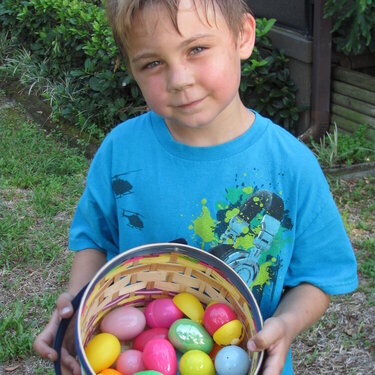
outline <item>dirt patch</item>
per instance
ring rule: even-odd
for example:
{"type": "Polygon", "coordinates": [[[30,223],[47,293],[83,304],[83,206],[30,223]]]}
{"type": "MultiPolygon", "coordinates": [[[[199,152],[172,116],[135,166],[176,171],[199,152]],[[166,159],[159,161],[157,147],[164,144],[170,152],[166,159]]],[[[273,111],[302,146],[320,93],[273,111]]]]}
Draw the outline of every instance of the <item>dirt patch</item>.
{"type": "Polygon", "coordinates": [[[324,317],[314,328],[306,332],[297,339],[293,346],[293,350],[295,373],[304,375],[343,374],[364,375],[375,374],[375,346],[375,327],[372,320],[375,315],[375,306],[371,306],[365,294],[361,292],[356,292],[349,296],[335,297],[324,317]]]}

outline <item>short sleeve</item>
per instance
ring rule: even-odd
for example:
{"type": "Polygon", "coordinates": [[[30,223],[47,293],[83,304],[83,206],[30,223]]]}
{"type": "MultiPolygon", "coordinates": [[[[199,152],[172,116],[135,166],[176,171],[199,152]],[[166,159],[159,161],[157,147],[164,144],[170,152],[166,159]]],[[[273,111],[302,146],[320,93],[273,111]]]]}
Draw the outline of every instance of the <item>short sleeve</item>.
{"type": "Polygon", "coordinates": [[[346,231],[339,211],[335,203],[324,175],[317,163],[313,162],[313,167],[309,174],[310,181],[304,183],[308,188],[303,189],[300,197],[298,221],[293,252],[284,283],[284,287],[293,287],[301,283],[310,283],[318,287],[328,294],[342,294],[354,291],[358,287],[357,266],[352,245],[346,231]]]}
{"type": "Polygon", "coordinates": [[[103,143],[97,152],[90,166],[86,182],[86,186],[77,206],[70,230],[68,248],[74,251],[79,251],[88,248],[92,248],[97,249],[106,253],[118,253],[118,226],[116,213],[115,200],[113,193],[111,181],[111,168],[112,160],[111,143],[108,137],[103,143]]]}

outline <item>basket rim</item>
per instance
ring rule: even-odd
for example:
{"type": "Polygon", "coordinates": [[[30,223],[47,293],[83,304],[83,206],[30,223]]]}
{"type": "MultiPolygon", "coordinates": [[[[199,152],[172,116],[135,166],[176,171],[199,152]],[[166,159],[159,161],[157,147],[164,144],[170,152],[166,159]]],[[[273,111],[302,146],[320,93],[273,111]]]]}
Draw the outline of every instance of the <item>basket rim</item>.
{"type": "MultiPolygon", "coordinates": [[[[80,302],[75,323],[75,340],[77,353],[84,373],[95,375],[95,373],[88,362],[82,363],[82,359],[85,359],[84,351],[80,327],[82,314],[84,306],[84,302],[90,294],[98,281],[102,279],[113,267],[131,259],[144,256],[151,255],[163,254],[174,251],[190,257],[195,258],[194,255],[198,256],[196,259],[205,263],[224,273],[226,277],[231,281],[245,298],[251,308],[253,317],[257,322],[259,329],[263,328],[263,319],[259,307],[255,298],[249,287],[245,282],[228,264],[209,252],[190,245],[170,242],[158,242],[156,243],[146,244],[131,248],[119,254],[107,262],[99,269],[95,275],[87,285],[80,302]]],[[[263,361],[264,351],[259,353],[258,362],[254,374],[258,374],[260,368],[263,361]]]]}

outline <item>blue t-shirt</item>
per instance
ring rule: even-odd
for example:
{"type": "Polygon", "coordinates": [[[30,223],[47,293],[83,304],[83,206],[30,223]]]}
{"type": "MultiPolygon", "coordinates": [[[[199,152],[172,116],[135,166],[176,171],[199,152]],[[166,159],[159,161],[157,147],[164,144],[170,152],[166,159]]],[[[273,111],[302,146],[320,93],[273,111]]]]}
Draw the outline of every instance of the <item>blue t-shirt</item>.
{"type": "MultiPolygon", "coordinates": [[[[357,269],[353,250],[324,175],[315,157],[307,147],[288,132],[257,113],[253,125],[242,136],[223,144],[207,147],[195,147],[182,144],[173,139],[163,119],[152,111],[117,126],[106,138],[94,157],[88,174],[86,187],[77,207],[70,232],[69,247],[73,251],[94,248],[106,252],[108,260],[126,250],[146,243],[165,242],[184,237],[188,244],[212,252],[230,264],[248,283],[260,307],[264,319],[272,316],[280,300],[284,288],[292,287],[304,282],[313,284],[329,294],[339,294],[353,291],[357,286],[357,269]]],[[[283,374],[293,374],[289,355],[283,374]]]]}

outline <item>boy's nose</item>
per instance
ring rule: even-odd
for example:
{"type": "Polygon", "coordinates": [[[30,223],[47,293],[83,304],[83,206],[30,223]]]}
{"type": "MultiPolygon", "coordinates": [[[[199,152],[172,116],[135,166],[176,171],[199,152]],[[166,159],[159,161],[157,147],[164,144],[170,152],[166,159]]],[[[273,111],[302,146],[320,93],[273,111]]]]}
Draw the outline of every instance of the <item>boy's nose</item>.
{"type": "Polygon", "coordinates": [[[189,68],[182,64],[178,65],[174,66],[170,66],[168,74],[168,81],[167,83],[169,91],[179,91],[183,90],[187,87],[193,85],[194,81],[194,76],[192,72],[189,68]]]}

